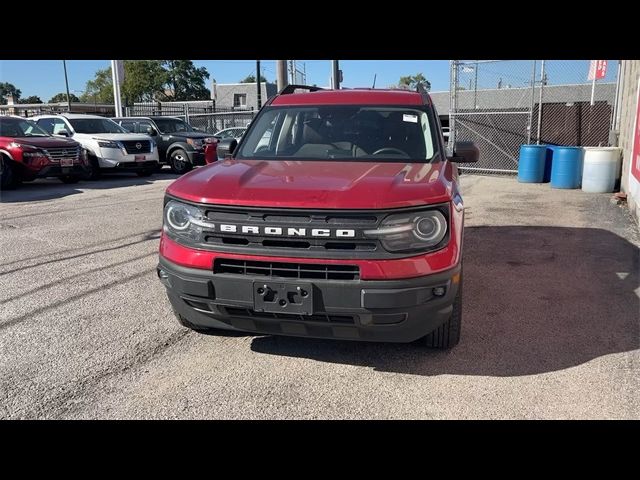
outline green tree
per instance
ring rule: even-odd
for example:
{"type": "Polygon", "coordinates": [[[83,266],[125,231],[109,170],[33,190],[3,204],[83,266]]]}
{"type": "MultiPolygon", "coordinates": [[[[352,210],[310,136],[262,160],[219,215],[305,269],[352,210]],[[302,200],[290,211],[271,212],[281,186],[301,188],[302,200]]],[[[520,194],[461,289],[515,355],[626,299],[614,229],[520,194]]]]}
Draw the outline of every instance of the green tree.
{"type": "MultiPolygon", "coordinates": [[[[67,102],[67,94],[63,92],[62,92],[53,96],[49,101],[49,103],[67,102]]],[[[80,102],[80,98],[79,98],[71,92],[69,96],[72,103],[73,102],[80,102]]]]}
{"type": "Polygon", "coordinates": [[[0,82],[0,104],[7,104],[6,96],[12,93],[14,99],[17,103],[21,95],[21,91],[12,84],[7,82],[0,82]]]}
{"type": "Polygon", "coordinates": [[[113,90],[111,74],[111,67],[96,71],[94,78],[86,82],[85,92],[81,95],[80,100],[85,103],[104,103],[109,104],[113,103],[113,90]]]}
{"type": "MultiPolygon", "coordinates": [[[[255,75],[251,74],[252,75],[249,75],[242,80],[240,80],[240,83],[254,83],[256,82],[256,78],[255,75]]],[[[268,80],[263,76],[261,76],[261,80],[260,78],[261,83],[268,83],[268,80]]]]}
{"type": "Polygon", "coordinates": [[[31,96],[18,99],[18,103],[23,104],[41,104],[43,103],[39,96],[33,95],[31,96]]]}
{"type": "Polygon", "coordinates": [[[166,99],[172,101],[205,100],[210,100],[210,91],[206,86],[205,82],[210,76],[205,67],[196,67],[191,60],[165,60],[161,63],[167,72],[167,78],[165,94],[166,99]]]}
{"type": "Polygon", "coordinates": [[[422,84],[424,86],[425,90],[429,91],[431,87],[430,83],[422,73],[417,73],[416,75],[402,76],[399,81],[397,85],[408,87],[412,89],[416,88],[418,84],[422,84]]]}
{"type": "Polygon", "coordinates": [[[151,101],[162,98],[165,89],[164,86],[168,79],[167,73],[163,67],[162,62],[157,60],[137,60],[124,62],[125,77],[121,87],[121,93],[124,99],[127,103],[151,101]]]}

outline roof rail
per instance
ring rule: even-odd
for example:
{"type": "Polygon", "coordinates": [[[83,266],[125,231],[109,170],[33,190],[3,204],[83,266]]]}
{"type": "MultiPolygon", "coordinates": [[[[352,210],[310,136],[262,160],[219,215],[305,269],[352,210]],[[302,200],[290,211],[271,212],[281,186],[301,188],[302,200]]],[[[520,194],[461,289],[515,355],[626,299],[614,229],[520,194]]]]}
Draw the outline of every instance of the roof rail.
{"type": "Polygon", "coordinates": [[[308,90],[308,91],[312,92],[320,90],[324,90],[323,88],[315,86],[301,85],[294,84],[290,84],[286,86],[277,94],[279,95],[283,95],[290,94],[294,93],[295,90],[300,89],[308,90]]]}

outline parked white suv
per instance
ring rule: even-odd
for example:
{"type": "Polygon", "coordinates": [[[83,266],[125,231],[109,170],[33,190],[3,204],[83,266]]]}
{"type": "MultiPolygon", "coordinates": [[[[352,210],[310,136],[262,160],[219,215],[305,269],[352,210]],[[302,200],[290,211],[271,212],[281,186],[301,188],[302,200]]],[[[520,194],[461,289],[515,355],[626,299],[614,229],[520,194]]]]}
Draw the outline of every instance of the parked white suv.
{"type": "Polygon", "coordinates": [[[134,172],[141,176],[150,176],[158,167],[158,153],[154,140],[147,135],[130,133],[110,119],[101,116],[80,114],[60,114],[56,115],[42,115],[30,118],[51,135],[71,137],[82,145],[86,149],[91,168],[90,179],[98,179],[101,173],[110,172],[127,171],[134,172]]]}

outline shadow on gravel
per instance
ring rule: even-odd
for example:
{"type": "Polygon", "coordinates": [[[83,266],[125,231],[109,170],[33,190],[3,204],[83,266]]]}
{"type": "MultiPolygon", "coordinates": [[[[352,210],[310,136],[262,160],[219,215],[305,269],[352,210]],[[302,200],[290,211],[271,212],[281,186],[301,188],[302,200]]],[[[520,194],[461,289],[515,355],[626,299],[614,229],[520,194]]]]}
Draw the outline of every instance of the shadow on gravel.
{"type": "Polygon", "coordinates": [[[268,354],[308,358],[320,361],[370,367],[377,370],[429,376],[444,374],[495,376],[515,376],[536,374],[570,368],[605,355],[640,349],[639,249],[616,234],[603,229],[548,227],[466,227],[465,239],[463,323],[461,343],[449,352],[430,351],[413,344],[379,344],[271,336],[257,337],[252,342],[252,351],[268,354]]]}
{"type": "Polygon", "coordinates": [[[83,193],[83,190],[91,190],[116,188],[139,185],[149,185],[158,180],[177,179],[181,175],[173,174],[170,170],[165,168],[161,172],[155,173],[150,177],[139,177],[135,174],[129,173],[106,174],[96,181],[83,180],[75,184],[65,184],[56,178],[38,179],[32,182],[22,183],[17,189],[0,191],[0,203],[14,203],[49,200],[83,193]]]}

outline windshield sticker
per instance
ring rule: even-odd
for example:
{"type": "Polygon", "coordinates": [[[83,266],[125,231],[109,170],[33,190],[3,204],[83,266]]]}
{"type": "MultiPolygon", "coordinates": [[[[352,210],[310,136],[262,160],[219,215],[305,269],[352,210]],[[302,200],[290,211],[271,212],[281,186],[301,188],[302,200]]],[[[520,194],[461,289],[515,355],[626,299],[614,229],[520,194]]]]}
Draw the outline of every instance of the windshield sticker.
{"type": "Polygon", "coordinates": [[[406,122],[417,123],[418,121],[418,116],[416,115],[407,114],[403,114],[403,121],[406,122]]]}

